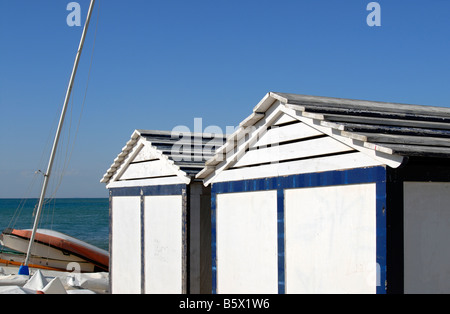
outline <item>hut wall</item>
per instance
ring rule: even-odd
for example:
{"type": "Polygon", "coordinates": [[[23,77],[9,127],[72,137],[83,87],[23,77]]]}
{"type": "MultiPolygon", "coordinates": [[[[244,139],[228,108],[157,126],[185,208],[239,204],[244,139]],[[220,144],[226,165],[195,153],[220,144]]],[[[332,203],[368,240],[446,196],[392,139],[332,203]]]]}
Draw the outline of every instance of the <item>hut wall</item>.
{"type": "Polygon", "coordinates": [[[144,197],[144,215],[145,233],[144,238],[145,246],[144,250],[145,254],[145,293],[164,293],[181,294],[183,291],[183,269],[182,265],[183,257],[183,200],[181,195],[148,196],[144,197]]]}
{"type": "Polygon", "coordinates": [[[122,196],[120,197],[112,197],[111,204],[112,211],[111,214],[111,232],[112,234],[110,247],[111,259],[110,271],[111,277],[111,291],[118,294],[127,293],[141,293],[141,245],[140,241],[141,237],[140,219],[141,215],[140,204],[140,196],[129,197],[122,196]]]}
{"type": "Polygon", "coordinates": [[[376,293],[375,280],[377,271],[376,254],[376,184],[372,183],[360,184],[291,189],[285,190],[285,208],[286,282],[286,293],[376,293]]]}
{"type": "Polygon", "coordinates": [[[112,293],[160,293],[179,294],[188,292],[187,267],[188,263],[187,212],[188,186],[181,184],[175,185],[118,188],[110,189],[111,205],[111,224],[112,228],[111,245],[111,285],[112,293]]]}
{"type": "Polygon", "coordinates": [[[216,209],[216,242],[217,292],[222,293],[267,293],[272,294],[278,292],[277,210],[277,191],[258,191],[218,194],[216,209]]]}
{"type": "Polygon", "coordinates": [[[450,274],[449,270],[450,260],[450,252],[448,248],[448,239],[450,239],[450,183],[446,182],[404,182],[404,293],[450,293],[450,274]]]}
{"type": "Polygon", "coordinates": [[[450,169],[448,162],[450,152],[449,135],[450,111],[446,108],[277,93],[268,93],[258,104],[212,159],[208,160],[197,178],[212,186],[212,289],[213,293],[258,292],[298,293],[450,293],[449,276],[450,253],[445,243],[450,234],[450,169]]]}
{"type": "Polygon", "coordinates": [[[344,293],[348,292],[365,293],[385,293],[386,266],[386,170],[383,166],[362,168],[226,182],[214,183],[212,189],[213,293],[344,293]]]}

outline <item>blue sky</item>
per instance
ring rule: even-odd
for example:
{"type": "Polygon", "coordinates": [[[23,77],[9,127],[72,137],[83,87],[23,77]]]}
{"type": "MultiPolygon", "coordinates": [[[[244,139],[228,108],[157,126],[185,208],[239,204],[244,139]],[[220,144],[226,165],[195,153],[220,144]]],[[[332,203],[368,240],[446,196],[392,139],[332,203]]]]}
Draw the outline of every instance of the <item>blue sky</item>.
{"type": "MultiPolygon", "coordinates": [[[[58,197],[107,197],[105,186],[98,182],[136,129],[170,130],[181,124],[193,129],[194,118],[203,118],[203,126],[216,125],[224,129],[239,124],[266,93],[270,91],[450,107],[450,0],[390,0],[378,1],[381,7],[381,27],[369,27],[366,22],[368,0],[238,0],[163,0],[97,1],[74,88],[72,113],[63,136],[71,139],[63,142],[59,160],[69,160],[63,179],[54,183],[49,192],[58,197]],[[85,105],[77,133],[77,128],[86,87],[96,33],[95,49],[85,105]]],[[[45,170],[51,143],[83,27],[69,27],[66,22],[68,0],[15,1],[0,1],[0,138],[1,142],[0,167],[0,198],[38,197],[41,175],[33,176],[36,170],[45,170]]],[[[79,0],[84,24],[89,0],[79,0]]],[[[58,181],[63,162],[56,165],[55,176],[58,181]]]]}

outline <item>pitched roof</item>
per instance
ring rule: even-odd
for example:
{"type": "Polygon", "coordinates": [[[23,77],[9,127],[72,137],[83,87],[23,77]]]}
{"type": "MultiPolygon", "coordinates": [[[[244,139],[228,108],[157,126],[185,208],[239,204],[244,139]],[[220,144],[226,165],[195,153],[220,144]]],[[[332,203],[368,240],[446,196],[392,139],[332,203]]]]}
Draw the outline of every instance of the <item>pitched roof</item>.
{"type": "Polygon", "coordinates": [[[190,180],[203,168],[207,159],[212,157],[216,149],[222,145],[227,138],[221,134],[197,133],[169,131],[145,130],[136,130],[131,137],[113,163],[104,175],[100,182],[107,183],[114,177],[118,170],[126,161],[139,141],[143,141],[157,151],[160,157],[165,160],[174,167],[175,171],[181,172],[183,176],[190,180]]]}
{"type": "Polygon", "coordinates": [[[229,151],[237,147],[239,138],[246,132],[245,128],[253,126],[261,120],[266,119],[273,104],[277,102],[283,112],[329,135],[340,139],[344,139],[346,144],[350,143],[355,149],[366,152],[371,150],[374,157],[380,155],[394,158],[398,166],[404,156],[416,156],[450,158],[450,108],[358,100],[269,92],[254,108],[253,113],[242,122],[239,129],[232,135],[228,137],[227,143],[217,151],[216,155],[206,162],[206,167],[196,177],[203,179],[211,176],[219,165],[224,165],[225,150],[229,151]]]}
{"type": "Polygon", "coordinates": [[[291,94],[273,93],[285,103],[287,107],[295,110],[298,115],[310,117],[319,121],[321,125],[335,130],[344,136],[364,142],[366,147],[387,153],[408,156],[450,157],[450,108],[367,101],[307,96],[291,94]]]}

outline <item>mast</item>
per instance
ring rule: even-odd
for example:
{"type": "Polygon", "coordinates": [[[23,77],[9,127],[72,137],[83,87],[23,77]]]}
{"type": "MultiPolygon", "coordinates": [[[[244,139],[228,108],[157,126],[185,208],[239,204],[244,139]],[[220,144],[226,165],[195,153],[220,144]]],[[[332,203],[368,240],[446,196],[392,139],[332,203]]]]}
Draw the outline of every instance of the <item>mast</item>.
{"type": "Polygon", "coordinates": [[[85,39],[92,14],[93,8],[96,0],[91,0],[87,18],[84,27],[79,46],[76,56],[72,72],[66,94],[61,114],[50,157],[47,170],[44,176],[44,180],[41,192],[38,206],[35,218],[31,236],[24,264],[20,267],[19,272],[20,275],[29,275],[28,265],[30,258],[33,245],[45,197],[57,149],[66,113],[74,82],[85,39]]]}

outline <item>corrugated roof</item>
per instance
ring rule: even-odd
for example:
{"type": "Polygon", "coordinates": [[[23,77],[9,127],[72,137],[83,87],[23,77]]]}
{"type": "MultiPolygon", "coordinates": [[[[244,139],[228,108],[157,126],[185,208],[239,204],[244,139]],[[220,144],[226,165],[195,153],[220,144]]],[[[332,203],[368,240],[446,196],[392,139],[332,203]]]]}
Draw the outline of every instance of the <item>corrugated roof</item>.
{"type": "Polygon", "coordinates": [[[140,139],[144,139],[164,156],[167,157],[168,162],[172,163],[188,177],[193,178],[198,172],[202,170],[205,165],[206,160],[212,157],[217,149],[225,143],[226,136],[222,134],[200,133],[151,130],[136,130],[132,136],[101,180],[102,183],[108,183],[122,164],[127,158],[133,148],[140,139]]]}

